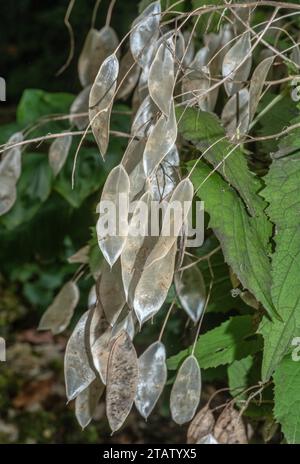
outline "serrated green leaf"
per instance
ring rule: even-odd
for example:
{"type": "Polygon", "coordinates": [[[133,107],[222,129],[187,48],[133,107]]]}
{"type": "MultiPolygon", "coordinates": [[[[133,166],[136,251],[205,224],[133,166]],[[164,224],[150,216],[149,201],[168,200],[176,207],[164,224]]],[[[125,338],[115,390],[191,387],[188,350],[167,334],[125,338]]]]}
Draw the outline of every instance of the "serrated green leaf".
{"type": "Polygon", "coordinates": [[[265,178],[267,187],[263,190],[263,195],[270,204],[267,210],[271,219],[276,225],[276,233],[275,238],[276,246],[272,261],[272,283],[271,294],[274,305],[282,320],[270,321],[265,317],[261,324],[260,331],[264,335],[265,343],[262,372],[262,380],[267,380],[290,347],[292,338],[300,335],[300,288],[298,282],[300,263],[300,223],[299,219],[300,207],[300,152],[286,158],[274,160],[268,174],[265,178]]]}
{"type": "Polygon", "coordinates": [[[240,395],[239,393],[244,391],[247,388],[249,379],[248,378],[249,372],[253,364],[253,357],[250,355],[240,360],[234,361],[228,368],[228,376],[230,391],[231,395],[238,399],[245,399],[245,394],[241,393],[240,395]]]}
{"type": "Polygon", "coordinates": [[[179,131],[185,139],[190,141],[202,152],[204,157],[222,176],[230,185],[236,189],[244,202],[250,215],[257,221],[257,232],[260,236],[262,242],[267,250],[271,232],[272,226],[264,211],[268,204],[257,194],[262,187],[260,179],[253,174],[248,168],[246,158],[241,148],[229,142],[225,136],[225,132],[217,116],[212,113],[197,111],[192,108],[178,111],[179,125],[179,131]]]}
{"type": "Polygon", "coordinates": [[[199,162],[192,175],[192,180],[196,190],[199,188],[198,195],[205,203],[205,208],[210,216],[210,221],[209,225],[214,231],[221,244],[225,259],[239,279],[243,286],[249,290],[263,305],[271,317],[276,315],[272,302],[270,293],[271,283],[271,269],[269,259],[264,244],[262,243],[261,236],[258,231],[258,222],[247,214],[243,203],[234,189],[216,172],[213,173],[211,169],[202,162],[199,162]]]}
{"type": "MultiPolygon", "coordinates": [[[[255,334],[255,326],[252,316],[239,316],[233,317],[223,323],[219,326],[207,332],[199,337],[195,349],[195,355],[200,364],[201,369],[205,369],[227,364],[232,363],[233,361],[241,359],[260,350],[262,346],[262,341],[261,337],[255,334]]],[[[171,370],[176,370],[181,363],[191,352],[191,347],[168,359],[168,368],[171,370]]]]}
{"type": "Polygon", "coordinates": [[[300,413],[300,362],[293,361],[291,357],[287,355],[281,362],[276,369],[274,376],[274,380],[275,386],[274,391],[275,399],[274,414],[277,421],[281,424],[284,435],[288,443],[300,443],[300,423],[299,419],[300,413]]]}

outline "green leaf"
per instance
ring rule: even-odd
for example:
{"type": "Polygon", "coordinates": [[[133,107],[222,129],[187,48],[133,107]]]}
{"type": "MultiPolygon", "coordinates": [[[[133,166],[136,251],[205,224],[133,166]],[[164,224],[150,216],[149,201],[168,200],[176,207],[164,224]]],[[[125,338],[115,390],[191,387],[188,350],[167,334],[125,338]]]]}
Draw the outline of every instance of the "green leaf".
{"type": "Polygon", "coordinates": [[[228,375],[230,391],[231,395],[239,399],[243,399],[247,398],[245,393],[238,394],[245,390],[249,384],[249,378],[248,378],[250,370],[253,364],[253,357],[250,355],[238,361],[234,361],[228,368],[228,375]]]}
{"type": "MultiPolygon", "coordinates": [[[[201,37],[204,33],[211,32],[217,32],[218,28],[218,25],[220,21],[220,14],[221,14],[220,10],[217,12],[202,13],[200,17],[196,16],[197,20],[197,25],[196,30],[201,37]]],[[[222,0],[192,0],[192,6],[194,11],[197,8],[206,6],[211,5],[219,5],[223,3],[222,0]]]]}
{"type": "Polygon", "coordinates": [[[103,168],[103,163],[96,148],[91,149],[81,148],[76,168],[75,183],[73,190],[72,187],[72,172],[74,160],[74,151],[77,144],[73,143],[73,149],[69,154],[66,164],[56,179],[54,185],[54,190],[60,194],[73,208],[79,208],[85,199],[98,190],[100,195],[100,189],[104,183],[107,174],[103,168]]]}
{"type": "MultiPolygon", "coordinates": [[[[221,249],[210,257],[210,265],[206,259],[199,262],[199,267],[203,275],[207,292],[209,289],[211,278],[210,266],[214,275],[214,280],[209,303],[205,312],[220,312],[224,313],[232,309],[243,310],[249,307],[242,301],[240,297],[233,297],[231,292],[232,288],[232,283],[230,277],[228,265],[226,263],[221,249]]],[[[212,236],[205,240],[204,244],[197,251],[197,256],[201,257],[206,255],[216,248],[219,244],[215,236],[212,236]]]]}
{"type": "MultiPolygon", "coordinates": [[[[272,110],[267,112],[259,121],[259,127],[256,135],[264,137],[281,132],[284,128],[290,124],[292,119],[294,119],[300,113],[295,102],[293,102],[290,95],[286,95],[283,99],[276,103],[272,110]]],[[[277,150],[279,141],[278,138],[273,137],[269,140],[260,141],[258,145],[259,149],[258,152],[264,152],[268,154],[277,150]]],[[[260,112],[276,97],[275,93],[267,92],[261,101],[258,110],[260,112]]]]}
{"type": "MultiPolygon", "coordinates": [[[[236,360],[241,359],[260,350],[262,346],[262,341],[261,337],[255,334],[255,325],[252,317],[247,315],[245,316],[235,316],[226,321],[219,326],[211,330],[200,336],[196,344],[195,351],[195,355],[199,362],[200,368],[205,369],[215,367],[231,363],[236,360]]],[[[168,368],[175,371],[181,363],[191,352],[192,347],[182,351],[168,360],[168,368]]]]}
{"type": "Polygon", "coordinates": [[[225,136],[225,132],[217,116],[212,113],[197,111],[192,108],[178,111],[179,126],[179,130],[185,139],[190,141],[202,152],[204,157],[239,194],[244,202],[249,213],[257,222],[257,231],[261,238],[262,242],[267,249],[271,234],[272,226],[267,217],[264,211],[267,205],[263,198],[258,195],[258,191],[262,189],[262,184],[259,178],[254,175],[249,169],[247,165],[247,161],[243,152],[240,147],[229,142],[225,136]]]}
{"type": "Polygon", "coordinates": [[[268,174],[265,178],[267,187],[263,190],[263,195],[270,204],[267,210],[271,219],[276,225],[276,233],[275,238],[276,246],[272,261],[272,283],[271,294],[274,306],[282,319],[271,322],[264,317],[259,330],[264,335],[265,343],[262,372],[263,380],[267,380],[290,347],[292,338],[300,335],[300,288],[298,283],[300,264],[300,223],[299,219],[300,207],[300,151],[286,158],[274,160],[268,174]]]}
{"type": "Polygon", "coordinates": [[[12,209],[0,219],[0,224],[2,224],[8,229],[12,229],[30,220],[37,212],[50,195],[52,183],[52,174],[48,162],[47,156],[42,153],[24,153],[22,160],[22,174],[17,185],[17,199],[12,209]]]}
{"type": "Polygon", "coordinates": [[[291,357],[287,355],[277,367],[274,376],[274,380],[275,386],[274,390],[275,400],[274,414],[277,421],[281,424],[284,435],[288,443],[300,443],[300,423],[299,419],[300,415],[300,362],[293,361],[291,357]]]}
{"type": "Polygon", "coordinates": [[[249,290],[263,305],[271,317],[276,314],[272,303],[270,292],[271,282],[271,270],[268,256],[264,245],[261,239],[261,234],[258,230],[258,222],[247,214],[243,203],[235,190],[216,172],[213,173],[211,169],[202,162],[197,165],[192,175],[192,180],[196,189],[198,189],[198,195],[205,203],[205,208],[210,216],[210,224],[221,244],[225,259],[239,279],[243,286],[249,290]]]}
{"type": "Polygon", "coordinates": [[[17,109],[17,122],[22,126],[26,126],[33,123],[37,123],[37,119],[43,116],[52,114],[63,113],[68,114],[70,106],[74,99],[74,95],[67,93],[51,93],[36,89],[26,89],[23,94],[17,109]]]}

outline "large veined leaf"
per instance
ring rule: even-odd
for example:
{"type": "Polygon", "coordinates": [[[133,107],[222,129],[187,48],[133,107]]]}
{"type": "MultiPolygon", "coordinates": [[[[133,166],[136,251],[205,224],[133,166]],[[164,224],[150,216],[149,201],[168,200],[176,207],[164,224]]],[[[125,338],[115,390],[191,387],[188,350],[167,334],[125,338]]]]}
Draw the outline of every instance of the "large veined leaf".
{"type": "Polygon", "coordinates": [[[69,340],[66,348],[64,365],[66,389],[67,397],[69,401],[73,399],[90,385],[95,378],[95,373],[90,365],[88,349],[86,342],[86,325],[90,313],[87,311],[82,316],[76,326],[69,340]]]}
{"type": "Polygon", "coordinates": [[[150,345],[140,357],[138,360],[139,373],[136,396],[135,399],[135,404],[138,410],[145,419],[150,415],[162,392],[167,378],[166,353],[164,345],[158,341],[150,345]]]}
{"type": "Polygon", "coordinates": [[[110,117],[117,84],[117,80],[119,69],[119,65],[117,57],[113,54],[106,58],[102,64],[90,92],[89,99],[89,117],[92,130],[102,156],[104,158],[108,147],[109,139],[110,117]]]}
{"type": "Polygon", "coordinates": [[[184,138],[192,142],[203,152],[205,158],[239,193],[243,200],[250,214],[258,223],[257,231],[266,247],[268,246],[269,238],[271,236],[272,226],[264,212],[267,204],[258,194],[262,187],[261,181],[249,170],[245,156],[240,147],[232,144],[225,137],[225,132],[216,115],[206,112],[198,112],[194,109],[190,108],[182,112],[178,112],[179,124],[179,131],[184,138]]]}
{"type": "Polygon", "coordinates": [[[48,307],[41,320],[38,329],[41,330],[51,330],[53,334],[58,334],[65,330],[69,324],[79,300],[79,290],[76,283],[72,281],[68,281],[62,288],[56,296],[52,304],[48,307]]]}
{"type": "MultiPolygon", "coordinates": [[[[262,347],[262,338],[258,335],[254,335],[256,328],[252,316],[235,316],[226,321],[219,326],[201,335],[196,343],[195,354],[202,369],[224,365],[231,363],[236,360],[242,359],[250,354],[260,351],[262,347]]],[[[168,359],[167,365],[170,370],[175,370],[188,355],[191,349],[187,349],[168,359]]]]}
{"type": "Polygon", "coordinates": [[[274,381],[275,385],[274,392],[275,398],[274,415],[277,421],[281,424],[284,435],[288,443],[297,444],[300,442],[300,425],[299,421],[300,407],[300,361],[294,361],[290,355],[284,358],[277,367],[274,374],[274,381]]]}
{"type": "Polygon", "coordinates": [[[177,423],[181,425],[184,423],[189,422],[194,416],[200,400],[201,388],[201,374],[198,362],[194,355],[190,355],[181,365],[172,388],[170,400],[170,407],[173,420],[177,423]]]}
{"type": "Polygon", "coordinates": [[[291,345],[292,338],[300,335],[300,291],[298,283],[298,278],[300,262],[299,251],[300,246],[299,219],[298,213],[300,209],[299,195],[300,191],[299,183],[300,175],[300,152],[288,157],[274,160],[268,174],[265,178],[267,187],[262,191],[264,196],[270,203],[268,210],[271,220],[276,224],[276,231],[275,240],[276,244],[275,251],[272,257],[272,284],[271,293],[274,305],[281,319],[272,322],[264,318],[260,328],[265,340],[262,375],[264,380],[268,379],[291,345]]]}
{"type": "Polygon", "coordinates": [[[112,347],[109,358],[107,374],[106,409],[109,424],[113,432],[119,429],[126,419],[132,407],[135,397],[138,378],[138,363],[136,353],[129,336],[125,331],[122,331],[116,339],[112,347]]]}
{"type": "Polygon", "coordinates": [[[107,262],[112,266],[116,262],[120,255],[125,244],[128,232],[128,203],[130,188],[130,181],[127,173],[121,164],[113,169],[108,176],[102,192],[100,203],[100,215],[97,224],[97,233],[99,246],[107,262]]]}
{"type": "Polygon", "coordinates": [[[271,268],[266,250],[259,231],[260,222],[248,216],[243,203],[235,190],[224,181],[218,173],[212,172],[210,168],[203,163],[199,163],[192,176],[193,183],[198,191],[198,195],[205,203],[205,208],[210,216],[210,224],[221,244],[225,259],[239,279],[243,286],[251,292],[260,301],[271,316],[276,314],[271,297],[271,268]]]}

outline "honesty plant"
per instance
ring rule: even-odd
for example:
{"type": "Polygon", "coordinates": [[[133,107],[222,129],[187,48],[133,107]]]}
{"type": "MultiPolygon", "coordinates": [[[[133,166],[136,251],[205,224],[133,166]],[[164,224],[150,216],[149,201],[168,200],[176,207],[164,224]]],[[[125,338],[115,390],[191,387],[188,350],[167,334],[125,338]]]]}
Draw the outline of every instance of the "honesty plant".
{"type": "MultiPolygon", "coordinates": [[[[186,11],[186,2],[142,2],[142,10],[121,42],[108,22],[99,32],[93,27],[88,33],[78,64],[79,79],[83,88],[69,109],[69,131],[29,139],[24,133],[15,133],[1,149],[0,178],[0,214],[4,215],[14,208],[22,161],[21,150],[30,143],[50,140],[49,163],[55,177],[63,170],[74,140],[78,135],[72,177],[76,191],[76,162],[86,140],[92,133],[100,155],[109,164],[109,145],[113,137],[127,138],[127,147],[117,165],[110,170],[99,196],[96,230],[101,262],[95,272],[87,310],[81,317],[70,338],[65,352],[65,375],[68,400],[75,399],[76,417],[83,428],[90,422],[102,394],[106,391],[107,418],[113,433],[123,425],[134,403],[145,420],[151,414],[167,382],[167,369],[174,371],[170,402],[171,416],[177,424],[192,421],[188,433],[189,443],[246,443],[248,439],[241,417],[248,415],[269,421],[280,421],[287,442],[299,442],[300,373],[293,379],[294,387],[285,392],[282,384],[299,369],[290,356],[293,337],[300,336],[299,235],[300,161],[299,141],[300,117],[279,120],[275,118],[286,98],[297,111],[297,103],[290,98],[289,84],[299,74],[300,54],[298,43],[300,6],[296,3],[266,1],[254,2],[204,2],[195,0],[191,11],[186,11]],[[182,216],[168,236],[162,233],[173,201],[191,203],[197,198],[202,201],[211,221],[206,225],[204,246],[197,249],[187,247],[187,214],[182,216]],[[208,402],[195,416],[201,397],[201,371],[226,365],[231,399],[226,402],[218,418],[208,402]],[[175,305],[195,324],[193,344],[167,360],[169,348],[162,343],[164,331],[175,305]],[[158,236],[150,235],[146,226],[138,237],[129,232],[138,226],[140,208],[153,200],[167,202],[168,206],[161,218],[158,236]],[[169,308],[160,333],[138,358],[133,339],[167,304],[169,308]],[[131,128],[129,133],[112,130],[110,123],[116,103],[121,100],[131,103],[131,128]],[[112,201],[124,218],[114,234],[103,232],[101,202],[112,201]],[[200,336],[201,325],[208,312],[221,312],[223,322],[200,336]],[[258,413],[260,399],[272,404],[266,413],[258,413]],[[121,212],[117,201],[121,193],[126,199],[121,212]],[[129,207],[134,199],[136,206],[131,212],[129,207]],[[271,140],[274,152],[266,148],[271,140]],[[274,396],[270,388],[273,381],[275,385],[274,396]]],[[[56,334],[66,330],[79,299],[78,280],[86,274],[88,248],[69,259],[79,264],[79,271],[72,281],[65,284],[43,316],[39,328],[56,334]]]]}

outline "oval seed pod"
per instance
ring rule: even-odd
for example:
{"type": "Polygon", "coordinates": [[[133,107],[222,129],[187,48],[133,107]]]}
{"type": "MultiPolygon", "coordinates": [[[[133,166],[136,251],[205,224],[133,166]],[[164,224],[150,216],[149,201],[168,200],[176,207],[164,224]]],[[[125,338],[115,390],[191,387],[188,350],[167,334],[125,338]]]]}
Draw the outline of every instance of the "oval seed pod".
{"type": "Polygon", "coordinates": [[[119,259],[111,268],[105,261],[104,261],[101,267],[101,275],[96,284],[97,294],[105,315],[107,321],[113,326],[117,320],[125,304],[126,300],[123,287],[122,281],[121,264],[119,259]]]}
{"type": "Polygon", "coordinates": [[[43,315],[38,326],[38,330],[51,330],[53,334],[58,334],[62,332],[66,329],[70,322],[73,316],[74,312],[79,300],[79,290],[77,285],[74,281],[69,281],[64,285],[54,299],[52,303],[47,309],[43,315]]]}
{"type": "Polygon", "coordinates": [[[155,175],[149,181],[147,186],[152,195],[153,200],[160,201],[167,199],[171,195],[175,188],[178,184],[180,180],[178,169],[177,169],[180,163],[179,158],[179,154],[176,145],[175,145],[166,156],[156,171],[155,175]]]}
{"type": "Polygon", "coordinates": [[[249,118],[250,122],[251,122],[255,114],[264,85],[269,71],[274,61],[275,56],[267,57],[267,58],[260,62],[254,71],[250,81],[249,96],[249,118]]]}
{"type": "Polygon", "coordinates": [[[172,283],[175,261],[175,257],[177,249],[175,242],[166,255],[149,266],[143,269],[135,290],[133,303],[133,307],[139,322],[140,326],[149,319],[153,317],[159,310],[163,304],[167,296],[170,287],[172,283]]]}
{"type": "Polygon", "coordinates": [[[95,369],[99,375],[102,382],[106,384],[107,365],[108,361],[109,354],[111,346],[110,344],[112,328],[105,319],[103,311],[100,305],[98,304],[91,310],[91,316],[89,319],[88,332],[89,344],[93,365],[95,369]]]}
{"type": "Polygon", "coordinates": [[[146,419],[148,418],[155,406],[164,388],[167,378],[166,354],[164,345],[158,341],[150,345],[140,357],[138,361],[139,374],[135,402],[136,407],[142,416],[146,419]]]}
{"type": "Polygon", "coordinates": [[[218,95],[218,88],[211,91],[209,90],[212,84],[211,80],[209,75],[204,73],[200,71],[193,71],[184,76],[182,83],[182,94],[183,92],[182,100],[187,102],[187,106],[194,106],[196,101],[196,103],[202,111],[213,111],[214,107],[215,107],[218,95]]]}
{"type": "Polygon", "coordinates": [[[131,133],[134,137],[143,138],[147,136],[151,127],[152,127],[156,110],[155,111],[155,106],[150,97],[151,96],[147,96],[142,102],[137,111],[132,124],[131,129],[131,133]]]}
{"type": "Polygon", "coordinates": [[[68,258],[68,263],[73,264],[75,263],[80,264],[88,264],[89,262],[90,245],[86,245],[81,248],[68,258]]]}
{"type": "Polygon", "coordinates": [[[109,135],[110,117],[114,98],[117,84],[117,80],[119,69],[119,65],[117,57],[113,54],[106,58],[102,64],[91,89],[89,99],[89,118],[93,133],[101,154],[104,159],[108,147],[109,139],[109,135]]]}
{"type": "Polygon", "coordinates": [[[245,427],[239,413],[233,406],[229,406],[224,408],[217,421],[214,430],[214,436],[218,443],[223,444],[247,444],[248,442],[245,427]]]}
{"type": "Polygon", "coordinates": [[[75,125],[79,130],[83,130],[88,126],[89,120],[89,97],[91,89],[91,86],[88,86],[81,91],[74,100],[70,108],[70,116],[69,120],[71,125],[75,125]],[[82,113],[86,113],[86,115],[78,116],[77,115],[82,113]]]}
{"type": "Polygon", "coordinates": [[[17,198],[17,193],[16,189],[15,180],[11,177],[1,175],[0,178],[0,216],[6,214],[13,206],[17,198]]]}
{"type": "Polygon", "coordinates": [[[163,114],[164,113],[168,118],[170,111],[174,86],[175,81],[173,52],[174,46],[173,41],[169,40],[165,43],[162,43],[159,47],[154,58],[149,71],[148,83],[149,91],[151,97],[163,114]]]}
{"type": "Polygon", "coordinates": [[[205,439],[208,435],[212,433],[215,424],[215,420],[212,412],[208,404],[202,408],[196,415],[192,421],[188,429],[187,436],[187,444],[199,443],[203,439],[205,439]]]}
{"type": "Polygon", "coordinates": [[[114,30],[110,26],[105,26],[99,31],[93,28],[89,30],[78,62],[78,72],[80,81],[83,87],[85,87],[93,83],[101,65],[105,59],[115,51],[119,43],[118,38],[114,30]]]}
{"type": "Polygon", "coordinates": [[[104,257],[111,267],[117,260],[120,255],[125,244],[128,233],[128,204],[130,188],[130,183],[128,175],[121,164],[112,169],[108,176],[104,186],[100,202],[100,213],[96,228],[97,230],[98,243],[104,257]]]}
{"type": "Polygon", "coordinates": [[[140,69],[133,57],[131,53],[130,48],[121,60],[120,65],[120,70],[118,78],[118,85],[119,89],[117,93],[116,98],[122,99],[126,100],[132,92],[136,86],[138,82],[140,73],[140,69]]]}
{"type": "Polygon", "coordinates": [[[143,165],[143,154],[146,142],[145,139],[137,140],[132,139],[129,143],[123,156],[122,163],[125,169],[128,174],[130,182],[130,190],[129,201],[131,202],[143,189],[145,185],[146,181],[143,165]]]}
{"type": "Polygon", "coordinates": [[[2,159],[0,163],[0,176],[11,177],[16,183],[21,175],[21,146],[16,146],[9,149],[9,145],[17,144],[23,141],[23,136],[22,132],[17,132],[12,135],[9,139],[7,143],[7,148],[3,151],[2,155],[2,159]]]}
{"type": "Polygon", "coordinates": [[[189,178],[185,178],[176,187],[170,199],[163,218],[161,233],[152,251],[148,257],[146,263],[146,267],[151,266],[156,261],[162,258],[166,255],[176,242],[183,225],[185,224],[191,206],[194,193],[193,185],[189,178]]]}
{"type": "Polygon", "coordinates": [[[195,44],[190,32],[190,31],[187,30],[183,32],[184,46],[184,48],[185,52],[183,60],[183,65],[187,67],[188,66],[192,63],[195,53],[195,44]]]}
{"type": "Polygon", "coordinates": [[[127,313],[125,317],[121,319],[121,315],[119,319],[115,324],[112,329],[111,338],[112,340],[117,337],[122,330],[126,331],[132,341],[135,335],[135,325],[133,316],[133,312],[127,306],[125,309],[127,313]]]}
{"type": "Polygon", "coordinates": [[[151,45],[158,38],[159,32],[159,26],[161,15],[160,16],[161,10],[160,1],[157,1],[150,4],[132,24],[130,38],[130,46],[132,55],[139,65],[143,68],[149,63],[149,56],[148,52],[151,45]]]}
{"type": "Polygon", "coordinates": [[[109,356],[111,348],[111,336],[112,328],[108,327],[102,335],[98,338],[95,341],[91,346],[91,350],[93,362],[94,366],[100,377],[104,385],[107,381],[107,368],[109,356]]]}
{"type": "Polygon", "coordinates": [[[113,432],[119,429],[126,419],[132,407],[135,397],[138,378],[138,365],[136,352],[127,332],[122,331],[118,336],[113,344],[109,358],[107,374],[106,409],[109,424],[113,432]]]}
{"type": "Polygon", "coordinates": [[[89,359],[88,348],[86,345],[86,326],[89,314],[89,310],[82,315],[71,336],[66,347],[64,365],[65,380],[67,397],[69,401],[73,400],[75,397],[88,387],[95,378],[95,374],[90,366],[89,359]]]}
{"type": "Polygon", "coordinates": [[[76,397],[75,404],[75,414],[78,422],[83,430],[91,422],[97,406],[105,388],[104,384],[98,379],[95,379],[91,384],[76,397]]]}
{"type": "Polygon", "coordinates": [[[243,81],[247,80],[251,69],[252,59],[251,52],[251,48],[250,33],[248,32],[243,34],[229,50],[226,54],[223,60],[222,69],[222,73],[224,78],[228,77],[224,83],[225,90],[230,97],[243,87],[243,81]],[[249,55],[245,62],[244,60],[247,55],[249,55]]]}
{"type": "Polygon", "coordinates": [[[197,440],[197,444],[219,444],[218,442],[212,434],[207,434],[209,435],[203,436],[198,442],[197,440]]]}
{"type": "Polygon", "coordinates": [[[239,91],[232,96],[226,103],[223,109],[221,117],[222,121],[227,133],[228,137],[238,140],[241,137],[247,133],[249,126],[249,91],[245,88],[239,91]],[[239,110],[237,112],[237,106],[239,110]]]}
{"type": "Polygon", "coordinates": [[[97,304],[97,300],[96,285],[94,284],[90,289],[88,296],[88,308],[90,308],[96,305],[97,304]]]}
{"type": "Polygon", "coordinates": [[[199,403],[201,391],[201,375],[199,365],[197,360],[194,355],[189,355],[182,364],[178,372],[172,388],[170,402],[171,414],[174,421],[180,425],[190,421],[193,417],[195,413],[199,403]]]}
{"type": "Polygon", "coordinates": [[[130,285],[132,281],[136,265],[137,256],[143,244],[145,237],[148,232],[148,217],[151,198],[150,192],[146,192],[137,203],[130,222],[128,232],[128,237],[121,255],[122,278],[126,299],[128,302],[129,291],[130,285]]]}
{"type": "Polygon", "coordinates": [[[71,145],[72,141],[72,135],[64,135],[66,136],[56,138],[50,146],[49,153],[49,164],[55,177],[57,176],[63,167],[67,159],[71,145]]]}
{"type": "MultiPolygon", "coordinates": [[[[198,266],[194,265],[183,270],[175,273],[174,280],[176,292],[181,305],[191,319],[195,323],[199,321],[205,306],[206,298],[206,292],[205,283],[201,272],[198,266]]],[[[192,260],[185,258],[184,261],[184,266],[187,265],[192,264],[192,260]]]]}
{"type": "Polygon", "coordinates": [[[143,161],[144,169],[146,176],[150,177],[158,166],[173,147],[176,141],[177,135],[177,125],[174,102],[172,101],[169,115],[166,119],[165,115],[161,115],[151,132],[149,136],[144,150],[143,161]]]}

